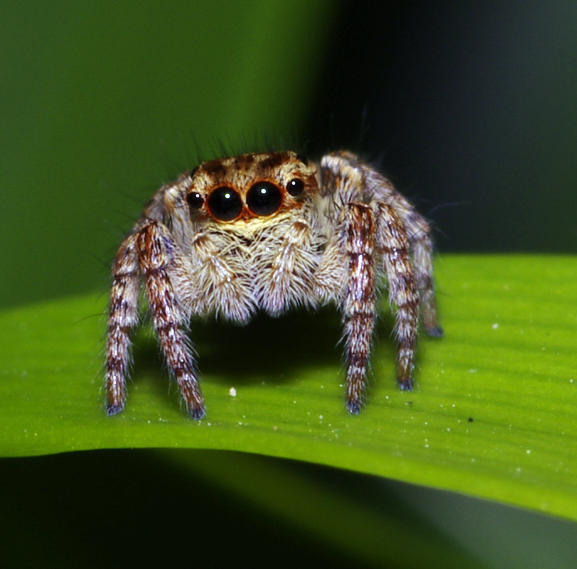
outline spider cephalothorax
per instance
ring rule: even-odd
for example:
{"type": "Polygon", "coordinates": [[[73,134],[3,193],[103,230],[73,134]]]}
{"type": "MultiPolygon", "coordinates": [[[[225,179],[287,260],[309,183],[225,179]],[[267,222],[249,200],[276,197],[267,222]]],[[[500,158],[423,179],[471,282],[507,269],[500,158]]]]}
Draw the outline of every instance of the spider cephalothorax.
{"type": "Polygon", "coordinates": [[[138,322],[137,306],[141,280],[144,284],[152,320],[170,372],[175,378],[188,413],[197,420],[206,414],[198,380],[195,358],[184,329],[192,316],[216,315],[241,323],[248,322],[259,309],[276,316],[296,305],[318,306],[332,301],[342,310],[344,324],[347,410],[358,414],[362,404],[375,320],[379,280],[387,281],[389,300],[396,313],[395,331],[398,343],[397,376],[401,389],[411,389],[419,313],[427,333],[439,337],[432,278],[432,247],[428,224],[386,178],[349,152],[328,153],[316,164],[291,151],[261,154],[255,153],[206,162],[157,191],[130,235],[122,242],[114,264],[108,330],[106,375],[107,411],[110,416],[124,410],[131,330],[138,322]]]}

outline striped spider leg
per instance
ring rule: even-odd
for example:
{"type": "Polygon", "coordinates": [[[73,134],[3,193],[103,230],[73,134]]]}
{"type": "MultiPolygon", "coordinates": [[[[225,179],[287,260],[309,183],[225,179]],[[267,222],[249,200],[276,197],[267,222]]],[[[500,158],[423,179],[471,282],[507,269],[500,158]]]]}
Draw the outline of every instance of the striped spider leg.
{"type": "MultiPolygon", "coordinates": [[[[334,194],[342,212],[341,240],[349,262],[348,283],[342,301],[344,324],[346,375],[347,384],[346,405],[350,413],[358,413],[362,406],[376,314],[377,283],[384,278],[388,284],[389,300],[396,313],[395,330],[398,344],[397,363],[397,377],[400,389],[411,390],[413,386],[412,375],[418,327],[419,297],[414,259],[410,252],[410,239],[407,227],[398,213],[396,197],[397,193],[386,179],[379,175],[375,184],[375,172],[348,152],[327,155],[321,163],[322,173],[326,189],[334,194]]],[[[408,202],[402,198],[402,204],[409,210],[408,202]]],[[[436,312],[433,303],[432,310],[436,320],[436,312]]],[[[432,274],[430,284],[432,292],[432,274]]]]}
{"type": "Polygon", "coordinates": [[[114,415],[124,410],[126,395],[126,377],[130,354],[130,330],[138,323],[137,306],[141,277],[144,283],[153,323],[169,371],[176,381],[187,412],[194,419],[201,419],[205,413],[204,403],[198,380],[194,355],[184,330],[187,319],[169,277],[174,267],[173,252],[176,248],[169,231],[161,222],[145,218],[137,224],[135,231],[121,245],[114,264],[108,330],[106,370],[107,414],[114,415]]]}

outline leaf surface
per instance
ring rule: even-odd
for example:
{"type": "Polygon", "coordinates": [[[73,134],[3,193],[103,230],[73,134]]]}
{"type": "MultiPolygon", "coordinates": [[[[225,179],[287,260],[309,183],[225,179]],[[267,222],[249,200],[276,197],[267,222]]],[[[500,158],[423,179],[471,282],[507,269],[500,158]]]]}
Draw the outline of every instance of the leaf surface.
{"type": "Polygon", "coordinates": [[[150,331],[144,326],[136,337],[135,360],[127,410],[115,418],[103,414],[101,384],[106,302],[104,295],[72,297],[0,313],[0,456],[26,456],[90,449],[134,447],[221,449],[298,459],[470,494],[577,520],[577,342],[577,258],[544,256],[444,256],[437,260],[439,306],[446,337],[441,340],[420,337],[415,392],[399,392],[394,381],[394,344],[390,338],[391,316],[381,318],[373,359],[372,380],[367,407],[360,416],[351,417],[344,412],[338,314],[327,309],[315,314],[298,312],[279,319],[260,318],[247,327],[238,328],[221,323],[193,323],[191,336],[198,349],[208,412],[208,419],[194,423],[183,414],[167,379],[150,331]]]}

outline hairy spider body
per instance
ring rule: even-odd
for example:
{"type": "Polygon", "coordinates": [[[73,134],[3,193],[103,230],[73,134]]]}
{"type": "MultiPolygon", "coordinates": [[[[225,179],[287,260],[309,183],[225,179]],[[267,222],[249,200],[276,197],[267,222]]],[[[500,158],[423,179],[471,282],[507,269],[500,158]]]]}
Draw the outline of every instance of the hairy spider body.
{"type": "Polygon", "coordinates": [[[328,153],[317,165],[292,152],[259,153],[205,162],[162,188],[154,196],[130,235],[122,242],[114,264],[108,330],[106,375],[107,413],[112,415],[124,410],[131,329],[138,324],[137,301],[143,280],[153,324],[170,372],[176,380],[188,413],[197,420],[206,414],[199,383],[194,353],[185,332],[190,317],[215,315],[244,324],[259,310],[276,317],[294,306],[316,307],[333,301],[343,313],[346,375],[346,406],[350,413],[358,413],[362,407],[376,314],[376,305],[380,283],[387,282],[389,299],[396,313],[395,331],[398,343],[397,376],[401,389],[411,389],[419,314],[429,335],[442,335],[437,320],[433,287],[432,246],[428,224],[386,178],[349,152],[328,153]]]}

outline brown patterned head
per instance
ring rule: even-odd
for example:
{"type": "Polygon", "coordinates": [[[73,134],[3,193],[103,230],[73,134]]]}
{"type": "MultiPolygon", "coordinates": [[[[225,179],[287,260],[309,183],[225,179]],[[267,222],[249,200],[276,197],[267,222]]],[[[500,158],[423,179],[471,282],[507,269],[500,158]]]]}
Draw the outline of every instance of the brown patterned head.
{"type": "Polygon", "coordinates": [[[303,206],[306,199],[318,191],[316,176],[316,166],[293,151],[268,153],[251,153],[229,158],[203,162],[192,172],[190,185],[186,193],[186,198],[192,216],[203,216],[221,223],[247,222],[256,218],[271,217],[303,206]]]}

